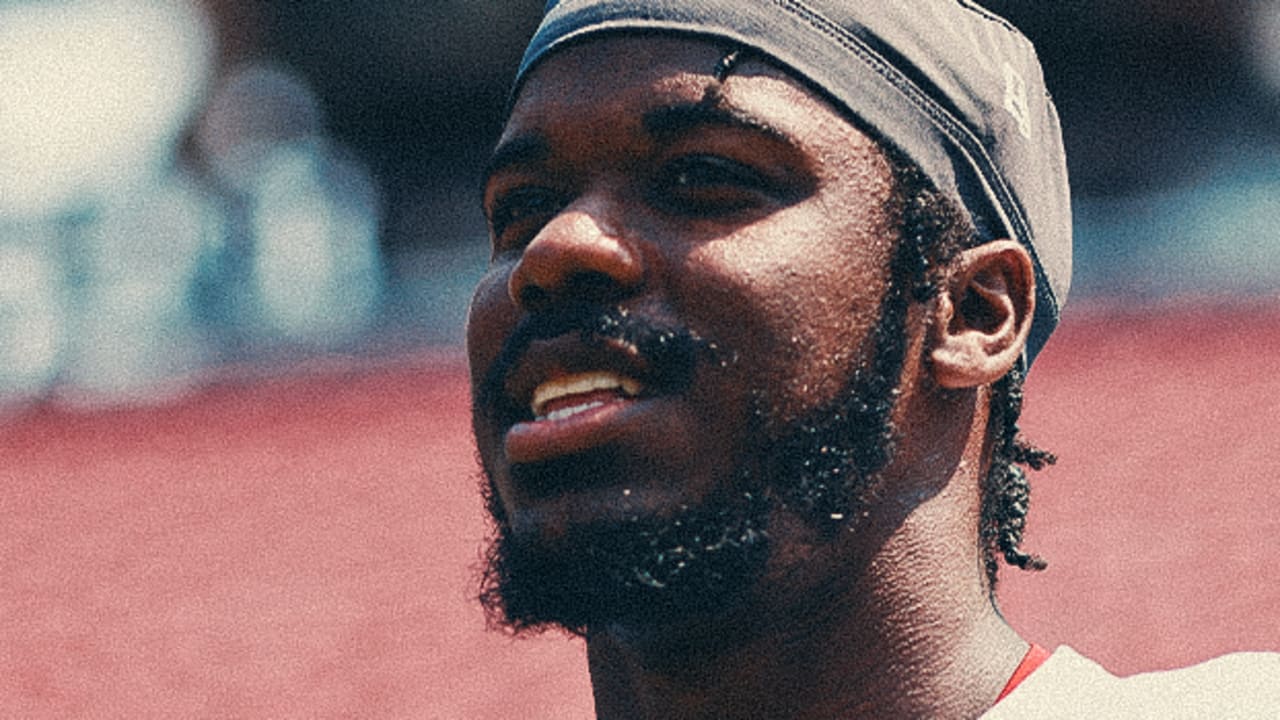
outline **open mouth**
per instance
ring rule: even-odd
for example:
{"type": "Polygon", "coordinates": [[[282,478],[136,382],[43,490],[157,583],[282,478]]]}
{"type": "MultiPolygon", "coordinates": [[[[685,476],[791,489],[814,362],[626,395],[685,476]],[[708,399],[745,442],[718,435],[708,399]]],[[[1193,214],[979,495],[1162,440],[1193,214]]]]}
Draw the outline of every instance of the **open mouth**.
{"type": "Polygon", "coordinates": [[[508,460],[514,463],[543,462],[604,447],[623,438],[640,441],[655,434],[653,412],[666,404],[642,395],[644,385],[636,379],[610,371],[594,370],[554,375],[538,384],[532,393],[527,419],[510,424],[505,433],[504,443],[508,460]]]}
{"type": "Polygon", "coordinates": [[[629,400],[664,391],[662,380],[631,346],[619,341],[608,339],[583,342],[582,338],[571,334],[532,342],[502,381],[500,399],[497,405],[505,426],[520,422],[554,421],[567,419],[600,405],[623,400],[629,400]]]}
{"type": "Polygon", "coordinates": [[[551,316],[531,316],[516,327],[487,371],[474,401],[487,416],[496,440],[504,446],[507,461],[514,464],[544,462],[604,447],[617,442],[639,443],[660,442],[678,398],[687,391],[699,364],[714,352],[711,345],[683,327],[665,325],[631,315],[623,309],[569,309],[551,316]]]}
{"type": "Polygon", "coordinates": [[[645,443],[659,431],[661,415],[681,390],[664,383],[664,374],[658,373],[630,345],[613,339],[585,343],[576,334],[533,342],[507,379],[505,390],[506,406],[513,411],[499,426],[509,463],[540,463],[602,448],[618,441],[645,443]]]}
{"type": "Polygon", "coordinates": [[[530,409],[535,421],[555,421],[564,420],[620,399],[637,398],[644,388],[639,380],[609,371],[598,370],[571,374],[547,380],[539,384],[533,391],[530,409]]]}

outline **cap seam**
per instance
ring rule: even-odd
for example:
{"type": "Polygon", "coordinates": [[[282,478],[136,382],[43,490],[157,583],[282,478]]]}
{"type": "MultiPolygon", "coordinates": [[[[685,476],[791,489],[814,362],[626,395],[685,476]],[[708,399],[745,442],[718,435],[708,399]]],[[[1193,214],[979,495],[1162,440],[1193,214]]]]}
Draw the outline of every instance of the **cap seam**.
{"type": "Polygon", "coordinates": [[[1015,26],[1005,18],[992,12],[986,8],[971,2],[971,0],[956,0],[957,4],[979,16],[1003,27],[1010,32],[1025,39],[1025,35],[1015,26]]]}
{"type": "MultiPolygon", "coordinates": [[[[772,0],[774,6],[827,37],[848,52],[900,94],[906,102],[919,112],[963,154],[969,167],[983,185],[997,217],[1023,246],[1034,261],[1038,303],[1036,315],[1049,322],[1045,339],[1060,319],[1062,306],[1034,243],[1030,225],[1008,182],[978,136],[963,122],[933,98],[896,65],[859,37],[801,0],[772,0]]],[[[696,28],[686,28],[679,17],[668,18],[664,13],[643,12],[627,21],[597,21],[592,28],[580,28],[563,34],[537,54],[544,55],[563,43],[597,30],[610,28],[643,30],[649,22],[660,25],[675,23],[668,29],[699,33],[696,28]]],[[[1021,40],[1025,51],[1030,44],[1021,33],[997,16],[977,11],[964,0],[955,0],[960,6],[986,20],[993,21],[1021,40]]],[[[513,102],[515,93],[527,67],[522,68],[508,100],[513,102]]],[[[721,31],[701,31],[709,37],[732,37],[721,31]]],[[[840,103],[856,116],[859,111],[845,100],[840,103]]]]}
{"type": "Polygon", "coordinates": [[[1033,258],[1037,277],[1052,305],[1053,317],[1058,318],[1060,307],[1056,293],[1048,282],[1038,253],[1032,242],[1030,228],[1008,189],[1006,180],[998,171],[982,144],[964,124],[958,121],[891,63],[841,26],[799,0],[771,0],[781,9],[797,16],[854,54],[896,88],[914,105],[929,116],[939,128],[969,156],[980,176],[991,185],[995,198],[1021,244],[1033,258]]]}

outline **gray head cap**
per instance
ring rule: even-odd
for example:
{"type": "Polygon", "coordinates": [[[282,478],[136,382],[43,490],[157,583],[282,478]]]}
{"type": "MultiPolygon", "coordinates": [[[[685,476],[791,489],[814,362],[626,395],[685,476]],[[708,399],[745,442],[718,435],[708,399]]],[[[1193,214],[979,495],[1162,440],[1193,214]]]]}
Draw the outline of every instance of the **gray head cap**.
{"type": "Polygon", "coordinates": [[[1045,87],[1039,61],[1029,41],[1009,23],[967,0],[842,1],[838,0],[550,0],[541,25],[527,49],[516,80],[516,87],[537,63],[565,44],[603,33],[639,31],[681,33],[725,40],[758,51],[823,91],[833,103],[906,153],[942,191],[958,196],[979,224],[1024,244],[1034,261],[1037,279],[1037,306],[1025,357],[1029,365],[1056,326],[1069,289],[1071,270],[1071,216],[1065,159],[1057,113],[1045,87]]]}

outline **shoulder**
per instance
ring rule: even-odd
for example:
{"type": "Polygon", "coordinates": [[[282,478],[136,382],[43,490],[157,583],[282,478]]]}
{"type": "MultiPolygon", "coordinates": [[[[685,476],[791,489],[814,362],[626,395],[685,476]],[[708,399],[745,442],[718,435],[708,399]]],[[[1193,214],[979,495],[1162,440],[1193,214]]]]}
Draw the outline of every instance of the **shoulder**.
{"type": "Polygon", "coordinates": [[[1064,646],[1058,650],[1008,697],[984,716],[984,720],[1044,719],[1094,717],[1123,718],[1276,718],[1280,712],[1280,653],[1239,653],[1223,656],[1195,666],[1169,671],[1146,673],[1123,678],[1114,676],[1099,665],[1064,646]]]}

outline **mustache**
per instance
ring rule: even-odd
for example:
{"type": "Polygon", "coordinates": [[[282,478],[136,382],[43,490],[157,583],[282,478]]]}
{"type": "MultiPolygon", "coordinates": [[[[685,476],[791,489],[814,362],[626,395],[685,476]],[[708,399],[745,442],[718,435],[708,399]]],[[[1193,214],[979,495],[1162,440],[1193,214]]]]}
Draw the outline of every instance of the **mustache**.
{"type": "Polygon", "coordinates": [[[505,382],[534,342],[576,334],[582,342],[620,344],[638,357],[648,371],[643,379],[648,386],[660,392],[677,392],[689,387],[699,360],[710,358],[724,365],[719,348],[715,343],[701,337],[682,325],[661,323],[633,315],[623,308],[589,303],[580,303],[526,316],[517,325],[486,372],[474,398],[480,407],[498,408],[505,413],[523,414],[523,409],[515,407],[505,392],[505,382]]]}

